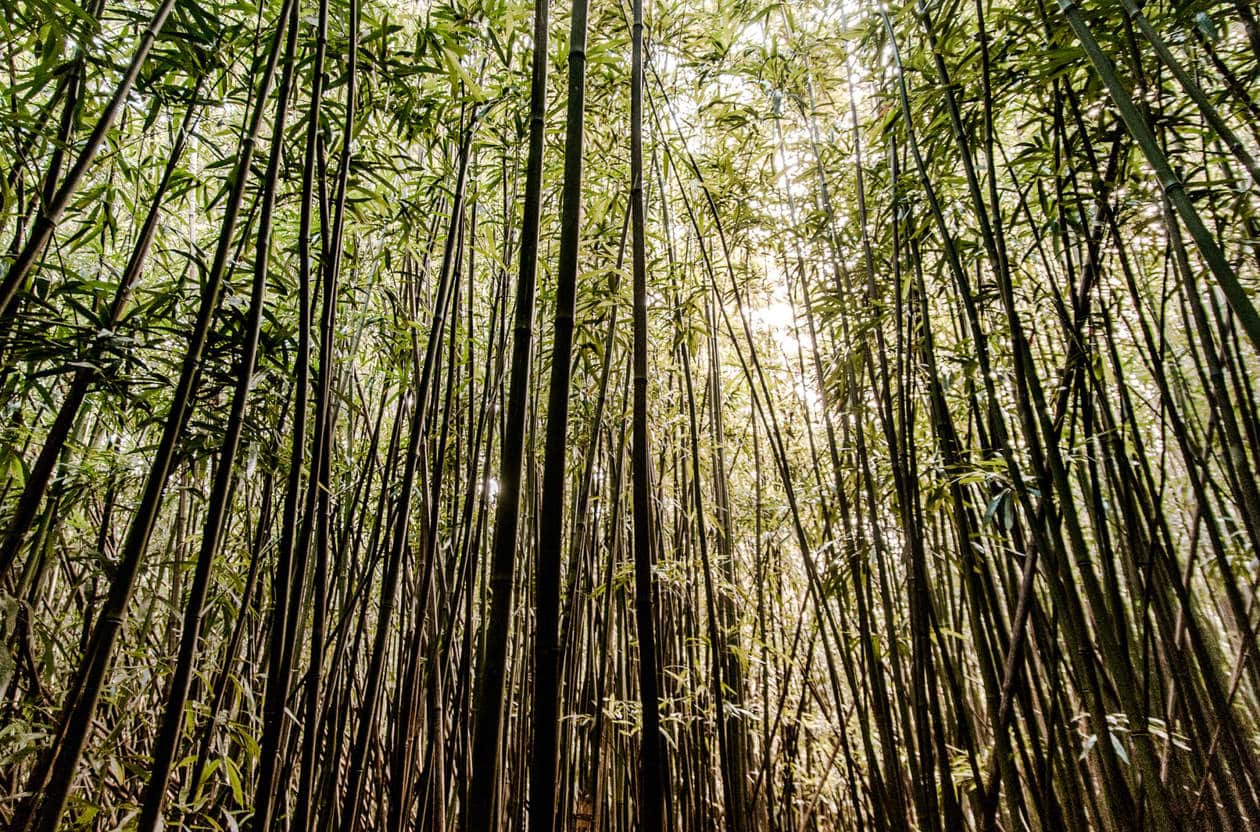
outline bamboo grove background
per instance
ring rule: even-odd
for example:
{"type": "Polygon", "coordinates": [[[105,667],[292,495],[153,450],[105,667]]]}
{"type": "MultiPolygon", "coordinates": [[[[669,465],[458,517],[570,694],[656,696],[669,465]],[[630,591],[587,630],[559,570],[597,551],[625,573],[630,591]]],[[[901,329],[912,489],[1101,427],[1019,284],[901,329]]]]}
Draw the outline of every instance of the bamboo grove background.
{"type": "Polygon", "coordinates": [[[2,5],[0,369],[0,820],[10,829],[570,830],[1251,829],[1260,823],[1260,671],[1254,606],[1260,525],[1257,295],[1260,291],[1260,26],[1248,1],[1031,0],[594,2],[311,0],[7,0],[2,5]]]}

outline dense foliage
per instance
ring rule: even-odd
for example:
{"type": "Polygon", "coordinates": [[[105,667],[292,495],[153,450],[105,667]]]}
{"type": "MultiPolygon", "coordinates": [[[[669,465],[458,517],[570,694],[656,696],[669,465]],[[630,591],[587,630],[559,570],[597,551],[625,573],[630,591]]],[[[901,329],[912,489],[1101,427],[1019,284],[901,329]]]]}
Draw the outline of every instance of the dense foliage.
{"type": "Polygon", "coordinates": [[[920,0],[911,4],[678,0],[525,5],[515,0],[4,0],[0,41],[0,713],[0,819],[10,829],[488,830],[1249,829],[1260,825],[1260,566],[1260,316],[1260,26],[1249,0],[920,0]]]}

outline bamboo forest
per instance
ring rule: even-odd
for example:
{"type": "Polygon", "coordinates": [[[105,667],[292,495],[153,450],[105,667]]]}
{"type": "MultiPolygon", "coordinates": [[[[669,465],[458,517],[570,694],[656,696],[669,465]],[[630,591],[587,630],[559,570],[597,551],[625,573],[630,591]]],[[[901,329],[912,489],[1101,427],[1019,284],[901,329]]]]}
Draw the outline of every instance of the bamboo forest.
{"type": "Polygon", "coordinates": [[[0,827],[11,831],[835,832],[1260,830],[1260,7],[1247,0],[0,0],[0,827]]]}

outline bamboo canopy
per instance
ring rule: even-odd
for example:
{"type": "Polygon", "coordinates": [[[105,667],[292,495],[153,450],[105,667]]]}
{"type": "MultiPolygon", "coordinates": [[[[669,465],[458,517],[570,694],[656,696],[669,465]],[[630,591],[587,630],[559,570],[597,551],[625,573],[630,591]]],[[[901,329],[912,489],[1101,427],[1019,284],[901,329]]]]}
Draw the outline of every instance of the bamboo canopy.
{"type": "Polygon", "coordinates": [[[0,828],[11,830],[702,832],[1232,830],[1260,829],[1260,75],[1260,21],[1248,0],[782,0],[5,0],[0,34],[0,828]]]}

